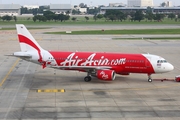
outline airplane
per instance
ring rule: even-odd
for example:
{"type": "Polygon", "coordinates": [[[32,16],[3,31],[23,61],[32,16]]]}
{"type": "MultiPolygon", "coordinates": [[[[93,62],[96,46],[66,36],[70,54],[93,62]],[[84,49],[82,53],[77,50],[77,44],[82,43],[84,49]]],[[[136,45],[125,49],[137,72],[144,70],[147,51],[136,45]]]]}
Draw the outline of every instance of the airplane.
{"type": "Polygon", "coordinates": [[[91,81],[92,77],[96,77],[100,80],[105,81],[111,81],[115,80],[116,76],[116,74],[121,75],[129,75],[130,73],[134,73],[147,74],[148,76],[148,82],[152,82],[153,80],[151,77],[152,74],[156,74],[169,72],[173,70],[174,66],[168,62],[163,58],[157,55],[147,54],[136,54],[118,53],[96,52],[83,52],[55,51],[48,51],[42,48],[23,24],[16,24],[16,27],[19,41],[20,45],[21,51],[17,52],[15,52],[11,55],[36,64],[41,65],[43,69],[47,67],[62,70],[73,70],[87,73],[87,77],[84,77],[84,81],[88,82],[91,81]]]}

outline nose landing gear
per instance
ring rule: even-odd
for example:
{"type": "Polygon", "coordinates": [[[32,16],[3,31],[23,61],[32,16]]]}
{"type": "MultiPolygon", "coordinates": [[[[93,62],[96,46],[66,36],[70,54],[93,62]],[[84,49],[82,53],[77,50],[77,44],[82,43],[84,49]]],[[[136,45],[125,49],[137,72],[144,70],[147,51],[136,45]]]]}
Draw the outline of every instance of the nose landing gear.
{"type": "Polygon", "coordinates": [[[148,74],[148,82],[152,82],[153,81],[151,77],[151,74],[148,74]]]}

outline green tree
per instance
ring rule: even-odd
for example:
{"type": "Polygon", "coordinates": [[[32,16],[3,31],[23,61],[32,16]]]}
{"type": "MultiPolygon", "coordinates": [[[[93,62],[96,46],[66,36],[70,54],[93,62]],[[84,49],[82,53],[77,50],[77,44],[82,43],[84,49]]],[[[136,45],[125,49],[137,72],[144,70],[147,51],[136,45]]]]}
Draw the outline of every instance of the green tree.
{"type": "Polygon", "coordinates": [[[55,13],[51,11],[45,11],[42,13],[44,14],[42,15],[46,17],[51,15],[55,15],[55,13]]]}
{"type": "Polygon", "coordinates": [[[95,21],[96,23],[97,17],[96,13],[93,17],[93,18],[95,21]]]}
{"type": "Polygon", "coordinates": [[[36,19],[40,21],[38,22],[41,22],[41,15],[36,15],[36,19]]]}
{"type": "Polygon", "coordinates": [[[6,20],[5,16],[2,16],[1,18],[4,22],[6,20]]]}
{"type": "Polygon", "coordinates": [[[160,4],[161,7],[165,7],[166,5],[166,3],[164,2],[160,4]]]}
{"type": "Polygon", "coordinates": [[[107,10],[104,16],[106,19],[107,20],[112,20],[110,21],[119,20],[121,21],[126,19],[127,17],[127,15],[119,10],[107,10]]]}
{"type": "Polygon", "coordinates": [[[8,21],[12,20],[12,16],[6,15],[2,17],[3,22],[4,21],[8,21]]]}
{"type": "Polygon", "coordinates": [[[45,16],[41,16],[40,18],[42,22],[46,22],[47,20],[45,16]]]}
{"type": "Polygon", "coordinates": [[[50,6],[39,6],[38,13],[39,14],[43,14],[45,10],[46,11],[49,11],[50,10],[50,6]]]}
{"type": "Polygon", "coordinates": [[[28,14],[29,12],[27,8],[25,7],[21,7],[21,14],[28,14]]]}
{"type": "Polygon", "coordinates": [[[162,19],[165,17],[163,16],[165,15],[161,14],[156,13],[154,16],[154,20],[159,21],[157,22],[162,22],[162,19]]]}
{"type": "Polygon", "coordinates": [[[123,12],[119,11],[118,12],[116,16],[118,19],[119,20],[122,22],[122,21],[126,19],[126,16],[123,12]]]}
{"type": "Polygon", "coordinates": [[[76,17],[72,17],[72,21],[74,21],[75,22],[77,18],[76,17]]]}
{"type": "Polygon", "coordinates": [[[85,16],[86,22],[89,20],[89,17],[85,16]]]}
{"type": "Polygon", "coordinates": [[[108,17],[112,22],[117,19],[115,15],[111,14],[112,15],[108,15],[108,17]]]}
{"type": "Polygon", "coordinates": [[[153,11],[151,7],[147,7],[146,13],[149,13],[147,14],[152,13],[153,13],[153,11]]]}
{"type": "Polygon", "coordinates": [[[175,18],[177,16],[173,13],[170,13],[168,16],[168,18],[172,19],[171,20],[175,18]]]}
{"type": "Polygon", "coordinates": [[[38,8],[34,8],[36,9],[32,9],[32,13],[33,15],[37,15],[38,13],[38,8]]]}
{"type": "Polygon", "coordinates": [[[145,18],[148,20],[152,21],[154,17],[154,14],[152,13],[146,13],[145,18]]]}
{"type": "Polygon", "coordinates": [[[178,14],[178,18],[180,21],[180,14],[178,14]]]}
{"type": "Polygon", "coordinates": [[[130,11],[131,21],[135,21],[135,12],[131,12],[130,11]]]}
{"type": "Polygon", "coordinates": [[[102,14],[98,14],[97,17],[98,19],[102,19],[104,16],[102,14]]]}
{"type": "Polygon", "coordinates": [[[78,10],[74,10],[73,8],[72,13],[74,15],[82,13],[78,10]]]}
{"type": "Polygon", "coordinates": [[[12,16],[8,16],[7,14],[6,19],[8,21],[12,20],[12,16]]]}
{"type": "Polygon", "coordinates": [[[74,8],[72,11],[73,16],[74,15],[76,14],[76,10],[74,8]]]}
{"type": "Polygon", "coordinates": [[[70,19],[70,16],[69,15],[65,15],[64,20],[65,21],[70,19]]]}
{"type": "Polygon", "coordinates": [[[36,20],[39,20],[39,22],[46,22],[47,20],[45,16],[41,15],[35,15],[33,18],[34,23],[36,20]]]}
{"type": "Polygon", "coordinates": [[[66,15],[69,15],[70,13],[70,11],[66,11],[66,15]]]}
{"type": "Polygon", "coordinates": [[[98,19],[102,19],[104,16],[101,14],[97,14],[99,15],[95,14],[93,17],[93,18],[96,22],[98,19]]]}
{"type": "Polygon", "coordinates": [[[135,14],[135,19],[133,20],[138,20],[139,22],[144,19],[144,15],[141,10],[137,10],[135,14]]]}
{"type": "Polygon", "coordinates": [[[49,14],[45,16],[48,21],[54,20],[53,19],[55,14],[49,14]]]}
{"type": "Polygon", "coordinates": [[[63,14],[58,14],[58,20],[62,21],[61,22],[65,20],[65,15],[63,14]]]}
{"type": "Polygon", "coordinates": [[[17,21],[17,17],[15,15],[13,18],[16,23],[17,21]]]}
{"type": "Polygon", "coordinates": [[[34,23],[35,21],[36,23],[37,18],[35,15],[33,18],[34,23]]]}
{"type": "MultiPolygon", "coordinates": [[[[44,10],[43,15],[46,19],[46,20],[50,21],[53,20],[56,16],[54,12],[47,10],[49,11],[45,11],[44,10]]],[[[43,17],[43,19],[44,19],[44,18],[43,17]]],[[[56,20],[55,19],[55,21],[56,21],[56,20]]]]}
{"type": "Polygon", "coordinates": [[[85,4],[84,3],[80,3],[79,6],[80,8],[84,8],[85,6],[85,4]]]}
{"type": "Polygon", "coordinates": [[[53,15],[53,19],[56,23],[58,20],[59,19],[57,14],[53,15]]]}
{"type": "Polygon", "coordinates": [[[78,6],[79,5],[74,5],[74,8],[77,8],[78,6]]]}

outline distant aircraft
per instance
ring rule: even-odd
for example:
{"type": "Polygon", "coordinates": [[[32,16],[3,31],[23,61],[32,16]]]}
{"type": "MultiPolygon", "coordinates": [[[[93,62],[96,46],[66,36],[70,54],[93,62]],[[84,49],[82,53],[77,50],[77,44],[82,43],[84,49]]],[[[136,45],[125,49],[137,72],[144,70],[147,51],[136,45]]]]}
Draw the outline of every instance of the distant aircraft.
{"type": "Polygon", "coordinates": [[[91,81],[91,76],[97,77],[99,79],[105,81],[111,81],[115,79],[116,75],[116,74],[123,75],[128,75],[131,73],[136,73],[147,74],[148,76],[148,82],[152,82],[151,74],[162,73],[163,73],[171,71],[175,68],[163,58],[159,56],[155,55],[147,54],[135,54],[117,53],[95,52],[78,52],[56,51],[48,51],[43,49],[36,41],[24,25],[20,24],[17,24],[16,27],[18,35],[21,51],[19,52],[14,52],[12,56],[18,57],[24,60],[32,62],[41,65],[43,69],[47,67],[48,67],[61,70],[74,70],[83,72],[87,72],[87,76],[83,80],[87,82],[91,81]]]}

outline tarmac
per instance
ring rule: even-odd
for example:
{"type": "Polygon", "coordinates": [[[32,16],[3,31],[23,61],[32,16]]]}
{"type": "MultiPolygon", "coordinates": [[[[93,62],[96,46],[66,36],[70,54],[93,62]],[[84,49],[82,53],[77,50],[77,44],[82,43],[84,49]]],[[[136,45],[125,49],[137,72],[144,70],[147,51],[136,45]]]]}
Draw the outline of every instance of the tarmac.
{"type": "MultiPolygon", "coordinates": [[[[141,39],[137,40],[115,40],[111,38],[132,37],[132,35],[71,35],[58,35],[42,34],[46,31],[54,31],[65,30],[65,25],[62,29],[54,27],[49,29],[30,30],[33,35],[38,42],[44,49],[49,50],[76,51],[112,52],[131,53],[147,53],[159,55],[165,58],[169,62],[173,64],[175,68],[172,72],[161,74],[152,75],[152,79],[169,79],[169,81],[162,81],[155,80],[151,83],[147,82],[148,77],[144,74],[132,74],[128,76],[123,76],[117,75],[115,80],[111,82],[107,82],[101,81],[94,77],[91,82],[84,82],[85,73],[72,71],[64,71],[47,68],[43,69],[41,66],[12,57],[4,56],[20,50],[19,44],[17,38],[16,30],[6,31],[0,31],[1,36],[0,41],[1,50],[0,53],[0,120],[20,120],[24,119],[28,120],[33,119],[40,120],[44,119],[53,120],[63,119],[84,120],[175,120],[180,119],[180,83],[174,81],[175,76],[180,75],[180,48],[179,50],[180,40],[145,40],[141,39]]],[[[77,29],[74,26],[67,26],[71,30],[77,29]]],[[[136,37],[139,35],[133,35],[136,37]]]]}

